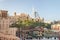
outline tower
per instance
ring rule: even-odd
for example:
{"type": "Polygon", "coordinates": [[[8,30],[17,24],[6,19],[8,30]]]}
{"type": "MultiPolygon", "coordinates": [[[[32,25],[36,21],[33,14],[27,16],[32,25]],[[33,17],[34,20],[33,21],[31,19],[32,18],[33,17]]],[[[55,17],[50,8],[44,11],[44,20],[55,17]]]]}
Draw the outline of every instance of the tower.
{"type": "Polygon", "coordinates": [[[9,15],[7,13],[9,12],[5,10],[0,10],[0,17],[5,18],[9,15]]]}
{"type": "Polygon", "coordinates": [[[34,16],[34,18],[39,18],[39,14],[38,13],[35,9],[35,8],[32,9],[34,16]]]}
{"type": "Polygon", "coordinates": [[[14,12],[14,16],[16,16],[16,12],[14,12]]]}

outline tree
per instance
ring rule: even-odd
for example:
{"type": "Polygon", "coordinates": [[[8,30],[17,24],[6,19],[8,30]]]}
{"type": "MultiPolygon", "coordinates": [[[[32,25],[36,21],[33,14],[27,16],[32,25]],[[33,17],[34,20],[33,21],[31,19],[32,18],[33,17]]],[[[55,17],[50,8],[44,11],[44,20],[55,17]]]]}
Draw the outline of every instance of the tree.
{"type": "MultiPolygon", "coordinates": [[[[36,21],[28,20],[29,19],[25,20],[20,20],[19,18],[19,20],[12,24],[11,27],[17,27],[20,34],[19,35],[21,34],[22,36],[23,32],[20,32],[24,29],[33,29],[38,26],[41,27],[45,28],[49,28],[50,29],[51,28],[51,24],[40,22],[37,21],[36,23],[36,21]],[[21,31],[21,29],[22,29],[22,30],[21,31]]],[[[34,19],[33,18],[33,20],[34,20],[34,19]]]]}
{"type": "Polygon", "coordinates": [[[51,24],[46,23],[44,24],[46,28],[51,29],[51,24]]]}

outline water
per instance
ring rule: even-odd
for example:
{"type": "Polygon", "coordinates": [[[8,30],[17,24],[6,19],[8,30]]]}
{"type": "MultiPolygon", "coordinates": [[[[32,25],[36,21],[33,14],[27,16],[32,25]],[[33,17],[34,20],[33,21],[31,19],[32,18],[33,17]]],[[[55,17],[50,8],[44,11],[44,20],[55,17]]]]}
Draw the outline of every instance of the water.
{"type": "MultiPolygon", "coordinates": [[[[55,38],[48,38],[50,39],[46,38],[41,39],[40,40],[60,40],[58,38],[54,39],[55,38]]],[[[31,39],[24,39],[27,40],[38,40],[40,39],[36,39],[35,38],[31,39]]],[[[20,40],[22,40],[21,38],[20,40]]]]}

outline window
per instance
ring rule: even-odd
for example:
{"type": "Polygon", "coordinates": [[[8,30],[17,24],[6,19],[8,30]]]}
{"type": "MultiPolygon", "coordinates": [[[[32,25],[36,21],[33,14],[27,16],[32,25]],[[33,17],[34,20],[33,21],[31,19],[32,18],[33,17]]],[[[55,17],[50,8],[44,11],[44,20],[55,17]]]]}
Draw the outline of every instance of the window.
{"type": "Polygon", "coordinates": [[[0,39],[1,40],[1,36],[0,39]]]}
{"type": "Polygon", "coordinates": [[[13,38],[13,40],[14,40],[14,39],[13,38]]]}
{"type": "Polygon", "coordinates": [[[0,30],[1,28],[1,23],[0,25],[0,30]]]}

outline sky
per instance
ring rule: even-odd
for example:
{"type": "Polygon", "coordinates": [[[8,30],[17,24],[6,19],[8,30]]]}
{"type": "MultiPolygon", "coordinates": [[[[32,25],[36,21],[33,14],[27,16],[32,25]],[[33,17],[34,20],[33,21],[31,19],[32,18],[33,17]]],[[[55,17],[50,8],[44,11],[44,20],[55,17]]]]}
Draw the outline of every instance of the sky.
{"type": "Polygon", "coordinates": [[[18,14],[22,13],[26,13],[30,15],[31,17],[35,17],[33,15],[33,10],[32,10],[34,7],[35,11],[36,9],[40,17],[42,17],[46,20],[52,20],[50,21],[56,20],[60,20],[60,0],[0,0],[0,10],[7,10],[9,14],[9,15],[13,15],[14,11],[15,12],[18,14]]]}

